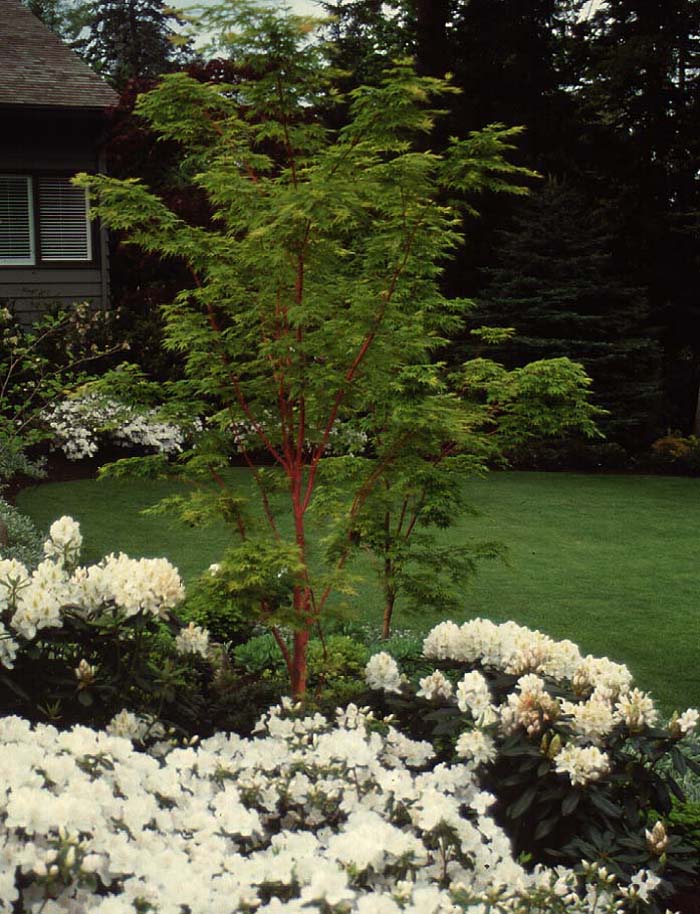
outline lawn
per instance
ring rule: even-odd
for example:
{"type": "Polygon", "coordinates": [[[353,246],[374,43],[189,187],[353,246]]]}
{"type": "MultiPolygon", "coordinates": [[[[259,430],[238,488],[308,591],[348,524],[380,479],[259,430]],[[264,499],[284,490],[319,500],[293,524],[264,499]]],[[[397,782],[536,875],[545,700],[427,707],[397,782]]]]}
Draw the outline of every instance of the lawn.
{"type": "MultiPolygon", "coordinates": [[[[448,534],[457,541],[467,537],[502,541],[509,549],[508,564],[484,564],[478,578],[465,588],[462,619],[483,615],[498,621],[510,619],[577,642],[585,650],[629,663],[642,687],[652,690],[667,711],[676,705],[700,705],[700,625],[698,548],[700,544],[700,480],[662,477],[527,473],[500,473],[466,484],[470,500],[481,513],[477,518],[468,517],[448,534]]],[[[22,491],[17,505],[45,530],[55,517],[68,513],[81,522],[85,542],[84,559],[91,562],[107,552],[123,550],[134,556],[168,556],[188,581],[218,558],[228,539],[223,524],[195,531],[164,517],[145,517],[139,512],[173,490],[170,483],[111,480],[45,484],[22,491]]],[[[368,619],[379,619],[379,595],[371,578],[359,587],[354,603],[354,613],[368,619]]],[[[428,610],[421,618],[398,617],[398,623],[424,629],[440,619],[440,613],[428,610]]],[[[247,488],[249,480],[245,471],[233,471],[237,484],[247,488]]]]}

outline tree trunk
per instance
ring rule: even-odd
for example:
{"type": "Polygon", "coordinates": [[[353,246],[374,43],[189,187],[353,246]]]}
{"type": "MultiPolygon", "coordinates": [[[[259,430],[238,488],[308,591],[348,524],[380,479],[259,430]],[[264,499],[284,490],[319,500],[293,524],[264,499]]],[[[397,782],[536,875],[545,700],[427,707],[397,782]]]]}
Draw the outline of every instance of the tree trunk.
{"type": "Polygon", "coordinates": [[[310,636],[309,630],[296,631],[294,635],[293,646],[291,680],[290,684],[293,699],[303,699],[305,695],[307,686],[307,647],[310,636]]]}
{"type": "Polygon", "coordinates": [[[700,387],[696,398],[696,406],[691,430],[691,434],[696,437],[700,438],[700,387]]]}
{"type": "Polygon", "coordinates": [[[396,589],[393,582],[393,569],[385,580],[384,585],[385,603],[383,615],[382,634],[382,639],[389,639],[391,632],[391,625],[396,597],[396,589]]]}

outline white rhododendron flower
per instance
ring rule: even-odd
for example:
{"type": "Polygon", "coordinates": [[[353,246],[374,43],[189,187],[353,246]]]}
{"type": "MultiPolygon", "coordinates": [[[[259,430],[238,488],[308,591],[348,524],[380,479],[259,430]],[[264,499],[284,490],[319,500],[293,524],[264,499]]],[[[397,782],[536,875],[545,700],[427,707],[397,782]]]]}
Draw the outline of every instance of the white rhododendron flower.
{"type": "Polygon", "coordinates": [[[631,732],[639,732],[647,726],[651,726],[658,721],[658,713],[654,706],[652,698],[647,694],[635,688],[631,692],[621,695],[615,706],[615,719],[619,722],[624,723],[631,732]]]}
{"type": "MultiPolygon", "coordinates": [[[[0,559],[0,664],[8,670],[13,667],[24,643],[32,641],[42,629],[62,627],[64,607],[88,617],[97,613],[117,611],[128,617],[143,613],[163,619],[183,600],[185,590],[176,568],[166,559],[132,559],[123,554],[109,556],[96,565],[72,569],[78,557],[82,541],[79,524],[70,517],[62,517],[52,525],[44,549],[47,558],[31,573],[22,563],[12,559],[0,559]]],[[[192,625],[177,643],[185,652],[206,654],[207,632],[192,625]]]]}
{"type": "Polygon", "coordinates": [[[583,694],[606,689],[613,702],[621,694],[629,691],[632,685],[632,676],[627,668],[606,658],[582,657],[578,647],[570,641],[556,641],[537,631],[533,631],[511,621],[501,624],[478,618],[460,625],[447,621],[435,626],[424,640],[423,653],[428,658],[439,660],[451,660],[471,665],[475,664],[516,675],[534,673],[572,682],[576,691],[583,694]]]}
{"type": "Polygon", "coordinates": [[[453,690],[452,683],[438,670],[419,680],[419,689],[416,693],[417,697],[422,697],[429,701],[449,698],[452,694],[453,690]]]}
{"type": "Polygon", "coordinates": [[[82,542],[82,536],[78,522],[68,516],[62,516],[51,525],[48,538],[44,544],[44,554],[49,558],[56,558],[67,563],[76,563],[79,559],[82,542]]]}
{"type": "Polygon", "coordinates": [[[494,740],[478,728],[461,734],[456,743],[456,751],[459,757],[476,765],[489,764],[496,760],[497,752],[494,740]]]}
{"type": "Polygon", "coordinates": [[[486,725],[496,720],[497,716],[491,702],[491,694],[486,679],[477,670],[465,674],[457,686],[456,692],[457,704],[462,713],[470,712],[475,721],[480,725],[486,725]]]}
{"type": "Polygon", "coordinates": [[[590,693],[595,690],[600,694],[605,694],[612,702],[621,694],[628,692],[632,685],[632,676],[629,670],[623,665],[611,661],[607,658],[595,658],[589,654],[576,668],[570,678],[576,691],[583,694],[590,693]]]}
{"type": "Polygon", "coordinates": [[[562,712],[571,717],[572,726],[579,741],[586,742],[601,743],[612,731],[617,724],[611,703],[595,692],[587,702],[575,703],[563,700],[561,706],[562,712]]]}
{"type": "Polygon", "coordinates": [[[79,602],[90,610],[112,601],[127,617],[142,612],[166,619],[170,611],[184,599],[184,587],[177,571],[169,561],[163,558],[135,560],[121,553],[107,556],[102,562],[86,569],[79,569],[74,578],[78,588],[79,602]]]}
{"type": "Polygon", "coordinates": [[[638,899],[646,903],[652,900],[652,894],[661,882],[661,878],[651,871],[646,869],[641,869],[633,875],[628,886],[622,887],[620,891],[623,898],[638,899]]]}
{"type": "Polygon", "coordinates": [[[560,703],[548,693],[542,679],[533,673],[521,677],[516,684],[516,691],[509,694],[506,703],[500,709],[501,724],[505,733],[512,733],[521,728],[531,737],[538,735],[560,716],[560,703]]]}
{"type": "Polygon", "coordinates": [[[142,742],[149,736],[156,738],[164,736],[165,731],[161,724],[150,717],[143,715],[137,715],[123,708],[110,722],[106,728],[107,733],[114,736],[124,737],[137,742],[142,742]]]}
{"type": "Polygon", "coordinates": [[[206,658],[209,648],[209,632],[205,629],[197,625],[191,621],[187,626],[180,631],[175,640],[176,649],[182,654],[196,654],[206,658]]]}
{"type": "MultiPolygon", "coordinates": [[[[160,419],[157,410],[136,408],[111,398],[97,394],[87,394],[66,400],[44,412],[43,419],[51,430],[54,447],[58,448],[71,460],[80,460],[94,455],[99,449],[100,439],[107,439],[117,445],[126,447],[143,446],[164,454],[176,454],[182,451],[185,440],[185,431],[183,427],[160,419]]],[[[193,427],[199,427],[201,423],[194,422],[193,427]]]]}
{"type": "Polygon", "coordinates": [[[568,744],[557,755],[555,759],[555,770],[559,773],[568,775],[573,785],[583,785],[600,779],[610,772],[610,761],[608,756],[595,746],[583,747],[568,744]]]}
{"type": "Polygon", "coordinates": [[[694,732],[700,719],[700,711],[691,708],[687,710],[677,718],[676,723],[679,730],[682,735],[686,735],[694,732]]]}
{"type": "Polygon", "coordinates": [[[401,675],[397,664],[393,657],[386,652],[381,652],[372,656],[365,667],[365,679],[370,688],[392,692],[400,692],[401,686],[401,675]]]}

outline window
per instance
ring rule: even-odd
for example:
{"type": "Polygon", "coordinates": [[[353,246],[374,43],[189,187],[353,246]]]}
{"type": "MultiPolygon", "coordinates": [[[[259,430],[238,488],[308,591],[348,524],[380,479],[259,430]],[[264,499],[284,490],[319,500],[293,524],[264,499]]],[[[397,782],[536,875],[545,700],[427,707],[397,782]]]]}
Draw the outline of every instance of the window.
{"type": "Polygon", "coordinates": [[[32,210],[32,181],[30,177],[10,176],[0,176],[0,265],[34,265],[35,257],[34,224],[32,210]]]}
{"type": "Polygon", "coordinates": [[[87,262],[92,260],[92,236],[90,228],[87,196],[84,190],[73,186],[69,176],[31,177],[11,175],[0,175],[0,266],[87,262]]]}

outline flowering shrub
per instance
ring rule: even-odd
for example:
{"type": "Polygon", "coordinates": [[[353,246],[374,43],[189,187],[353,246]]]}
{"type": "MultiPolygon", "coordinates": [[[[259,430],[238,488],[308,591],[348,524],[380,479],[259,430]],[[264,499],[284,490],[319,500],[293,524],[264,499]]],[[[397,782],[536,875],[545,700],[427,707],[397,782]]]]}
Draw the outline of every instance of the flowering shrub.
{"type": "Polygon", "coordinates": [[[93,393],[65,400],[46,410],[43,415],[43,420],[50,430],[54,447],[61,450],[71,460],[80,460],[94,455],[105,440],[122,447],[145,447],[167,455],[177,454],[182,450],[186,436],[186,429],[181,425],[163,421],[156,409],[140,410],[114,399],[93,393]]]}
{"type": "Polygon", "coordinates": [[[193,623],[184,628],[172,614],[185,595],[177,570],[165,559],[131,559],[123,554],[108,556],[96,565],[78,567],[82,538],[78,523],[66,516],[54,522],[44,546],[44,560],[32,571],[15,559],[0,559],[0,677],[5,687],[4,710],[67,722],[86,719],[97,723],[106,721],[125,704],[135,711],[163,716],[173,725],[191,727],[200,714],[202,699],[198,687],[207,669],[208,633],[193,623]]]}
{"type": "Polygon", "coordinates": [[[669,814],[672,795],[683,797],[672,771],[700,770],[684,750],[684,738],[695,730],[699,716],[696,710],[674,715],[667,727],[659,727],[659,715],[650,696],[634,687],[630,670],[605,658],[583,657],[574,643],[554,640],[510,622],[500,625],[479,618],[460,626],[448,621],[431,630],[424,643],[424,656],[439,667],[411,687],[389,653],[375,654],[366,667],[368,686],[385,691],[385,702],[413,733],[431,737],[448,755],[452,752],[480,776],[481,782],[499,798],[493,813],[513,838],[516,851],[527,853],[539,862],[576,864],[580,859],[603,862],[632,892],[647,893],[633,882],[640,869],[647,871],[663,896],[697,870],[693,849],[668,833],[656,814],[669,814]]]}
{"type": "Polygon", "coordinates": [[[68,390],[74,390],[91,380],[85,369],[103,367],[123,347],[112,335],[110,314],[85,302],[75,304],[66,312],[46,301],[47,310],[35,321],[25,325],[0,301],[0,480],[9,480],[20,474],[37,477],[44,475],[43,461],[37,457],[35,446],[44,444],[50,436],[50,431],[42,420],[42,414],[68,390]]]}
{"type": "MultiPolygon", "coordinates": [[[[269,711],[252,740],[219,733],[196,748],[160,745],[156,754],[138,753],[124,737],[79,727],[65,732],[12,717],[0,719],[0,761],[4,782],[0,800],[0,905],[25,914],[89,911],[98,914],[210,912],[276,914],[455,914],[463,910],[499,914],[608,914],[629,910],[608,872],[589,868],[585,878],[566,870],[526,872],[511,856],[509,840],[487,812],[494,799],[478,787],[472,766],[461,764],[434,766],[431,745],[413,741],[350,704],[331,725],[321,715],[301,718],[288,702],[269,711]]],[[[645,888],[654,879],[643,871],[636,879],[645,888]]]]}

